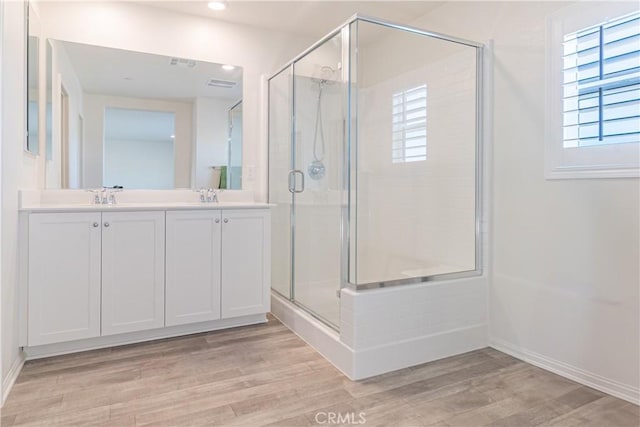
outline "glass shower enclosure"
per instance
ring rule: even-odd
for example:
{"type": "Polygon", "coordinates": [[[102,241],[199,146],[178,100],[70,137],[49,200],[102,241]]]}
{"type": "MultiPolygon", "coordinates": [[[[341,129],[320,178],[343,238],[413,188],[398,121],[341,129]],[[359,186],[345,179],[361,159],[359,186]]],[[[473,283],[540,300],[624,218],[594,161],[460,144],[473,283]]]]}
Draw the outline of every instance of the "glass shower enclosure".
{"type": "Polygon", "coordinates": [[[272,214],[272,289],[335,329],[340,328],[340,289],[347,286],[357,291],[480,274],[480,166],[481,130],[480,121],[482,50],[481,44],[356,15],[345,24],[325,37],[269,79],[269,202],[275,205],[272,214]]]}

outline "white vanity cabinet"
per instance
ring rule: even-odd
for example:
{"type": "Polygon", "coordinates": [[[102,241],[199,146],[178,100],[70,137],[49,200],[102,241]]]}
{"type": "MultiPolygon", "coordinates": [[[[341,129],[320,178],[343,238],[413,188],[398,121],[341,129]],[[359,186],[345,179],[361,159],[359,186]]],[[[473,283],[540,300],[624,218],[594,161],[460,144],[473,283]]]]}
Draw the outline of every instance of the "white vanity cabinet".
{"type": "Polygon", "coordinates": [[[38,213],[29,215],[28,344],[32,346],[155,328],[164,327],[164,211],[154,212],[38,213]]]}
{"type": "Polygon", "coordinates": [[[239,209],[237,210],[179,211],[167,212],[166,285],[166,325],[170,326],[203,321],[233,318],[269,312],[270,284],[270,212],[264,209],[239,209]]]}
{"type": "Polygon", "coordinates": [[[94,206],[30,209],[21,214],[21,229],[25,236],[21,250],[21,308],[20,341],[30,357],[56,354],[265,322],[270,306],[270,206],[238,203],[234,207],[186,203],[184,207],[158,205],[125,207],[120,205],[108,207],[94,206]]]}
{"type": "Polygon", "coordinates": [[[226,210],[222,212],[222,318],[229,318],[267,312],[270,306],[270,212],[266,210],[226,210]]]}
{"type": "Polygon", "coordinates": [[[220,293],[221,271],[221,210],[207,210],[205,211],[170,211],[166,213],[166,325],[169,326],[220,319],[221,305],[220,293]]]}
{"type": "Polygon", "coordinates": [[[49,213],[33,214],[29,216],[29,232],[28,275],[29,279],[28,300],[28,345],[33,346],[100,336],[101,272],[101,213],[49,213]]]}
{"type": "Polygon", "coordinates": [[[102,335],[108,335],[164,327],[164,276],[165,244],[165,213],[161,211],[138,212],[102,212],[102,335]]]}

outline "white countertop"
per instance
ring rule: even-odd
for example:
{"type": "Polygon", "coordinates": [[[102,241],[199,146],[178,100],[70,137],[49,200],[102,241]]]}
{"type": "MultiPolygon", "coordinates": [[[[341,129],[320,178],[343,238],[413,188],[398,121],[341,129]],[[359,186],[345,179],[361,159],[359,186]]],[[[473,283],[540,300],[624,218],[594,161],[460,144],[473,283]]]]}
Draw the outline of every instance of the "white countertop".
{"type": "Polygon", "coordinates": [[[254,201],[252,192],[246,191],[225,190],[217,192],[220,202],[199,202],[199,193],[188,190],[128,190],[116,193],[117,203],[112,205],[91,203],[93,195],[83,190],[28,190],[20,192],[20,212],[66,212],[149,211],[185,210],[265,209],[271,208],[276,205],[254,201]]]}
{"type": "Polygon", "coordinates": [[[276,205],[265,203],[243,202],[222,202],[216,203],[188,202],[158,202],[156,203],[120,203],[112,205],[94,204],[45,204],[20,208],[20,212],[80,212],[99,211],[103,212],[110,211],[140,211],[203,210],[247,209],[267,209],[276,205]]]}

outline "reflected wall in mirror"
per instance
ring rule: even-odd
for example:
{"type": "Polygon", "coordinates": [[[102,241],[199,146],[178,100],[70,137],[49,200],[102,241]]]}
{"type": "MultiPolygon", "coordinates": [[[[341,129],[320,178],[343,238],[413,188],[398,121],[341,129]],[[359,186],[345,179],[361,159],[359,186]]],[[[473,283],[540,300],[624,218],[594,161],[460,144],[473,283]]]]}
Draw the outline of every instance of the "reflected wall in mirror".
{"type": "Polygon", "coordinates": [[[28,35],[27,56],[27,137],[25,149],[34,154],[38,154],[39,142],[39,86],[40,71],[39,50],[39,33],[37,17],[31,4],[27,4],[28,17],[27,20],[28,35]]]}
{"type": "MultiPolygon", "coordinates": [[[[220,178],[219,170],[231,170],[229,124],[229,110],[242,97],[242,68],[181,58],[170,57],[56,40],[51,40],[52,111],[53,137],[51,141],[51,158],[46,163],[48,188],[95,188],[105,186],[156,189],[202,187],[227,188],[232,180],[220,178]]],[[[235,143],[241,146],[241,128],[240,139],[235,143]]]]}
{"type": "Polygon", "coordinates": [[[229,164],[227,172],[229,185],[227,186],[231,189],[241,189],[242,180],[242,101],[232,106],[229,112],[229,164]]]}
{"type": "Polygon", "coordinates": [[[45,153],[47,161],[51,161],[53,156],[52,139],[53,141],[52,128],[53,124],[52,119],[52,107],[53,93],[52,76],[51,72],[52,68],[52,48],[51,41],[47,40],[46,45],[46,62],[45,70],[46,78],[45,111],[45,153]]]}
{"type": "Polygon", "coordinates": [[[159,189],[174,189],[174,163],[175,113],[171,112],[137,110],[108,107],[105,112],[104,131],[104,185],[108,187],[121,186],[125,188],[140,189],[150,188],[159,189]]]}

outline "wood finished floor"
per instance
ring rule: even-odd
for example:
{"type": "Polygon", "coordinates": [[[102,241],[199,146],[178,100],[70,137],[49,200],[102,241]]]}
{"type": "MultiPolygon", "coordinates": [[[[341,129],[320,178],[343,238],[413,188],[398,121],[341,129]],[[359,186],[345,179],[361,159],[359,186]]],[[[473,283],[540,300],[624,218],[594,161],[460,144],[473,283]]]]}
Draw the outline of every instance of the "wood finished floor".
{"type": "Polygon", "coordinates": [[[495,350],[485,349],[398,371],[362,381],[352,382],[278,321],[271,317],[268,324],[93,351],[27,362],[8,398],[0,417],[2,426],[27,425],[65,426],[80,425],[126,426],[141,425],[182,426],[196,425],[279,426],[336,425],[327,423],[327,413],[341,414],[357,422],[362,411],[366,426],[435,426],[439,427],[470,426],[558,426],[637,427],[640,423],[640,413],[638,407],[527,364],[495,350]]]}

